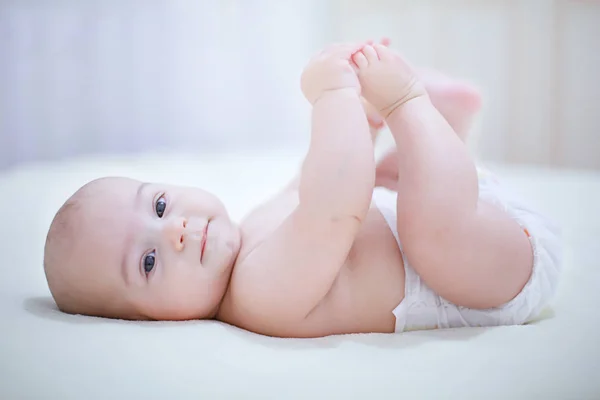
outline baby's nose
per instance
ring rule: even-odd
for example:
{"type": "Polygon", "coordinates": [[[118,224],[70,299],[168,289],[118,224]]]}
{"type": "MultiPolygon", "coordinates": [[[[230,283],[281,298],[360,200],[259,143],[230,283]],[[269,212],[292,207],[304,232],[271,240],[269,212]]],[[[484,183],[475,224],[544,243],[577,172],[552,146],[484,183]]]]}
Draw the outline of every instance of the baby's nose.
{"type": "Polygon", "coordinates": [[[182,250],[184,246],[184,238],[187,222],[185,218],[173,218],[165,224],[164,231],[165,236],[168,241],[172,244],[174,248],[178,251],[182,250]]]}

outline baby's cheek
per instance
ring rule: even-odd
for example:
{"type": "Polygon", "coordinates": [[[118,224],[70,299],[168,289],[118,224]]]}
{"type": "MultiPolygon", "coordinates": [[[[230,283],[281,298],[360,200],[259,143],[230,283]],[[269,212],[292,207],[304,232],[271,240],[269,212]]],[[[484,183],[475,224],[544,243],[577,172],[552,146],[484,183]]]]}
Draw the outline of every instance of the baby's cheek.
{"type": "Polygon", "coordinates": [[[168,308],[182,311],[188,308],[190,302],[197,291],[194,287],[192,279],[178,279],[176,280],[172,280],[161,288],[161,297],[164,306],[168,308]]]}
{"type": "Polygon", "coordinates": [[[182,287],[189,281],[194,279],[194,270],[199,266],[194,266],[187,260],[185,260],[185,257],[180,257],[172,262],[168,267],[168,271],[165,271],[167,276],[165,276],[166,280],[169,281],[169,286],[173,287],[173,289],[177,289],[182,287]]]}

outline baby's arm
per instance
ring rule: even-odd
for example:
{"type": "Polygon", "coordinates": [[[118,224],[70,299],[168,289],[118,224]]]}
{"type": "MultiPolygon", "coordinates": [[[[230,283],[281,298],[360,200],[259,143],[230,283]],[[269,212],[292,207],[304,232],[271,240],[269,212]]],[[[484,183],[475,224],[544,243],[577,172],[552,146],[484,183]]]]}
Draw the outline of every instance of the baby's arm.
{"type": "Polygon", "coordinates": [[[340,89],[327,92],[315,103],[312,114],[312,128],[310,148],[302,169],[299,190],[300,209],[311,217],[315,216],[321,219],[334,222],[346,220],[360,223],[365,217],[369,207],[374,181],[375,167],[373,145],[370,137],[367,120],[363,112],[359,96],[354,89],[340,89]]]}
{"type": "MultiPolygon", "coordinates": [[[[379,116],[379,113],[375,110],[373,106],[368,103],[365,99],[361,97],[361,102],[363,109],[368,122],[371,138],[374,145],[378,135],[380,131],[384,126],[383,118],[379,116]]],[[[291,191],[297,191],[300,185],[302,172],[302,165],[299,169],[298,173],[284,186],[283,190],[284,192],[291,191]]]]}
{"type": "Polygon", "coordinates": [[[243,262],[250,264],[239,271],[249,271],[243,278],[246,294],[244,295],[246,312],[262,332],[270,332],[270,324],[293,326],[304,320],[329,291],[345,260],[369,208],[374,181],[375,159],[367,121],[360,99],[358,81],[348,61],[354,51],[362,46],[335,46],[312,60],[303,74],[303,92],[313,105],[311,141],[308,153],[301,170],[299,185],[299,205],[274,233],[255,249],[243,262]]]}
{"type": "Polygon", "coordinates": [[[450,301],[463,306],[478,308],[494,307],[507,302],[519,292],[531,274],[532,252],[526,234],[507,214],[493,206],[479,200],[477,171],[466,147],[433,105],[409,66],[397,54],[382,46],[376,46],[376,53],[372,47],[364,48],[361,58],[354,57],[359,67],[358,73],[366,98],[381,110],[394,137],[398,154],[398,180],[397,215],[398,233],[408,260],[433,290],[450,301]]]}

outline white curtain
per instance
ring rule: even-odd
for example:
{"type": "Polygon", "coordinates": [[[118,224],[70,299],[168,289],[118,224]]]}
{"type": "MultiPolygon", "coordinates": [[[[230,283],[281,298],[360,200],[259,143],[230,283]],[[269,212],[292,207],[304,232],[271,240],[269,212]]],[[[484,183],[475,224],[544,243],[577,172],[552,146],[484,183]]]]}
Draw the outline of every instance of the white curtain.
{"type": "Polygon", "coordinates": [[[318,0],[298,2],[278,2],[266,0],[157,1],[3,0],[0,6],[0,168],[20,162],[102,152],[116,153],[181,148],[197,152],[252,146],[291,146],[305,144],[308,130],[308,109],[299,91],[299,75],[304,64],[319,40],[326,15],[318,0]]]}

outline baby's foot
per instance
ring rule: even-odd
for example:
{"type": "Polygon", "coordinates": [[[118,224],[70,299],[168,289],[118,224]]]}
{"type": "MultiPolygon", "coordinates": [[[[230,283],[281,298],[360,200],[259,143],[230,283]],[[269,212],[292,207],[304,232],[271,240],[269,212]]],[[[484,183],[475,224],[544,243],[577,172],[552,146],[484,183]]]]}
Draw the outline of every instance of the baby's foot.
{"type": "Polygon", "coordinates": [[[402,58],[399,54],[380,44],[364,46],[361,51],[356,52],[352,58],[357,75],[360,81],[362,93],[366,100],[376,108],[385,120],[393,111],[410,100],[427,94],[424,87],[411,67],[402,58]]]}
{"type": "Polygon", "coordinates": [[[451,78],[437,71],[430,69],[419,69],[417,73],[425,88],[429,96],[432,103],[436,108],[444,117],[459,136],[464,137],[470,127],[474,116],[480,111],[482,104],[481,94],[474,86],[466,82],[451,78]]]}

